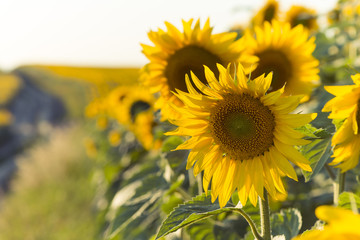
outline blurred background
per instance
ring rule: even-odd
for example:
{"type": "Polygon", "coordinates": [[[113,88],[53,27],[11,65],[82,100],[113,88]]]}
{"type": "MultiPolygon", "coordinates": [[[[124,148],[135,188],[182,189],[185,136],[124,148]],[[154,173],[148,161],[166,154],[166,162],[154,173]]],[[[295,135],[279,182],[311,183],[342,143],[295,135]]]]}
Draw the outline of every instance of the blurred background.
{"type": "MultiPolygon", "coordinates": [[[[208,17],[215,33],[227,31],[238,31],[239,26],[247,26],[249,21],[266,2],[262,0],[244,1],[187,0],[179,1],[154,0],[150,1],[140,0],[127,1],[121,0],[65,0],[61,1],[47,0],[0,0],[0,121],[0,239],[99,239],[107,229],[104,219],[111,197],[103,198],[109,192],[108,186],[115,181],[115,176],[132,158],[137,159],[137,155],[125,158],[120,153],[125,151],[123,145],[119,147],[121,141],[126,141],[126,151],[139,145],[132,145],[137,134],[136,130],[130,135],[118,128],[110,128],[107,118],[101,118],[99,101],[115,88],[122,86],[137,86],[139,78],[139,69],[148,62],[139,43],[151,44],[147,34],[150,30],[164,29],[166,20],[182,30],[181,19],[200,18],[203,25],[208,17]],[[122,165],[114,163],[121,158],[122,165]]],[[[337,0],[279,0],[280,9],[284,12],[293,5],[302,5],[316,10],[320,29],[328,27],[328,14],[336,7],[337,0]]],[[[138,140],[146,148],[146,140],[138,140]]]]}

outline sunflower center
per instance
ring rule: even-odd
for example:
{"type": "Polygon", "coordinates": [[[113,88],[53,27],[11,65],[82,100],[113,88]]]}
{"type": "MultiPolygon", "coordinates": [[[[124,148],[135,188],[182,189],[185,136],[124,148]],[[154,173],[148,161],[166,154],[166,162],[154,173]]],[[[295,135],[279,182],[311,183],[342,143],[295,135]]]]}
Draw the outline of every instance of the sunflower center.
{"type": "MultiPolygon", "coordinates": [[[[360,100],[359,98],[357,105],[356,119],[357,123],[358,129],[360,129],[360,100]]],[[[360,132],[359,130],[358,132],[360,132]]]]}
{"type": "Polygon", "coordinates": [[[272,4],[270,5],[265,9],[264,14],[264,21],[272,22],[270,21],[275,17],[276,7],[276,6],[272,4]]]}
{"type": "Polygon", "coordinates": [[[273,132],[275,128],[275,119],[270,109],[262,103],[259,99],[247,94],[238,95],[236,94],[229,94],[224,96],[224,99],[211,109],[210,120],[210,128],[216,143],[220,145],[224,153],[237,160],[247,160],[263,154],[273,145],[273,132]]]}
{"type": "Polygon", "coordinates": [[[130,114],[132,122],[134,122],[136,117],[138,114],[147,110],[150,108],[150,104],[144,101],[140,100],[135,102],[131,105],[130,112],[130,114]]]}
{"type": "MultiPolygon", "coordinates": [[[[199,79],[199,80],[205,84],[208,84],[205,77],[203,64],[211,69],[215,74],[216,77],[218,77],[218,71],[215,63],[222,63],[220,58],[209,51],[199,46],[190,45],[176,51],[175,53],[171,55],[167,61],[168,63],[165,70],[165,75],[167,79],[169,88],[172,92],[178,89],[188,93],[185,80],[185,76],[187,73],[191,79],[190,72],[191,70],[199,79]]],[[[196,88],[194,84],[192,85],[196,88]]]]}
{"type": "Polygon", "coordinates": [[[292,76],[292,65],[288,58],[287,58],[285,54],[278,50],[270,49],[256,54],[259,58],[259,62],[258,66],[250,75],[255,78],[265,73],[266,74],[273,72],[273,79],[270,87],[269,92],[275,91],[283,87],[284,84],[287,83],[292,76]]]}
{"type": "Polygon", "coordinates": [[[311,27],[313,22],[315,21],[316,17],[313,15],[306,13],[302,13],[297,16],[291,21],[291,26],[294,27],[300,24],[304,25],[305,27],[309,28],[311,27]]]}

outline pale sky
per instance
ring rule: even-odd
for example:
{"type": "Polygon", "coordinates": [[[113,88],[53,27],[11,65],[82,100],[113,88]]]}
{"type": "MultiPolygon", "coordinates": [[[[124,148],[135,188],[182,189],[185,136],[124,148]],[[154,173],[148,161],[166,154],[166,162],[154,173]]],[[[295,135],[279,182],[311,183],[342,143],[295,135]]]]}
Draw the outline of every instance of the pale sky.
{"type": "MultiPolygon", "coordinates": [[[[10,70],[23,64],[59,64],[77,66],[105,66],[112,67],[135,66],[139,67],[148,62],[141,52],[140,42],[150,44],[146,34],[150,30],[155,30],[159,27],[165,29],[164,21],[168,21],[181,28],[181,19],[200,18],[202,23],[209,17],[215,33],[227,30],[236,23],[245,23],[256,10],[265,3],[265,0],[177,0],[40,0],[0,0],[0,70],[10,70]]],[[[320,14],[324,14],[335,6],[336,0],[279,0],[281,9],[286,10],[293,4],[303,5],[317,9],[320,14]]]]}

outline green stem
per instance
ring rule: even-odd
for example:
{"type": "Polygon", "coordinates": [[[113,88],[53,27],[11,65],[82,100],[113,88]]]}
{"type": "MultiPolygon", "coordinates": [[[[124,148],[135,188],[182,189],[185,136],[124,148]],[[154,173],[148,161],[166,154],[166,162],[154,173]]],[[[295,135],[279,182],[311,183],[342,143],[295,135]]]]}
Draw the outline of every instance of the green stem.
{"type": "Polygon", "coordinates": [[[328,173],[331,179],[334,181],[336,180],[336,176],[333,171],[331,167],[326,163],[324,166],[325,169],[328,173]]]}
{"type": "Polygon", "coordinates": [[[339,197],[342,192],[344,191],[345,187],[345,178],[346,172],[342,173],[341,174],[341,169],[338,169],[338,173],[336,181],[334,183],[334,205],[337,206],[338,206],[339,201],[339,197]]]}
{"type": "Polygon", "coordinates": [[[240,214],[241,214],[248,223],[255,238],[256,239],[260,240],[264,240],[263,238],[258,231],[255,224],[249,215],[244,211],[240,208],[237,208],[232,210],[240,214]]]}
{"type": "Polygon", "coordinates": [[[260,207],[261,226],[261,230],[262,238],[265,240],[271,240],[271,235],[270,216],[270,212],[268,196],[266,189],[264,189],[264,199],[262,199],[260,198],[259,208],[260,207]]]}

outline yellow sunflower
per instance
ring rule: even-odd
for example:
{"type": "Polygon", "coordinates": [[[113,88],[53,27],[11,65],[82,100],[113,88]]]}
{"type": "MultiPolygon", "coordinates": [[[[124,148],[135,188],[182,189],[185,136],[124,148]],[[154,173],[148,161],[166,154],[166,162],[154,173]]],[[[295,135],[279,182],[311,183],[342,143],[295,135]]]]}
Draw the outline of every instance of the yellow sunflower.
{"type": "Polygon", "coordinates": [[[119,145],[121,142],[121,133],[119,131],[115,130],[111,130],[108,135],[108,138],[110,145],[115,147],[119,145]]]}
{"type": "Polygon", "coordinates": [[[0,129],[3,126],[7,126],[11,124],[13,120],[13,116],[10,112],[5,109],[1,109],[0,107],[0,129]]]}
{"type": "Polygon", "coordinates": [[[316,10],[304,7],[305,6],[299,6],[293,5],[286,13],[285,20],[291,24],[291,27],[294,27],[300,24],[304,25],[303,26],[311,31],[317,31],[319,27],[317,23],[317,15],[316,10]]]}
{"type": "Polygon", "coordinates": [[[150,62],[142,68],[141,79],[145,86],[149,87],[151,92],[160,94],[155,106],[156,109],[161,109],[162,120],[166,120],[170,116],[176,113],[169,108],[168,102],[181,106],[182,104],[172,93],[176,88],[186,92],[185,75],[192,71],[197,74],[203,83],[207,83],[202,69],[204,65],[208,66],[217,75],[216,63],[226,65],[231,62],[241,61],[247,67],[245,68],[250,69],[257,59],[253,56],[247,56],[243,54],[244,48],[242,39],[236,40],[237,32],[213,34],[208,19],[202,29],[199,20],[193,25],[193,19],[182,22],[183,26],[183,32],[180,32],[176,27],[166,21],[167,32],[159,28],[157,32],[153,31],[148,32],[149,39],[155,44],[152,46],[142,44],[143,52],[150,62]]]}
{"type": "Polygon", "coordinates": [[[360,215],[352,212],[352,211],[331,206],[321,206],[316,209],[315,213],[318,218],[328,223],[325,225],[323,230],[313,230],[307,231],[301,235],[292,239],[294,240],[314,240],[312,239],[321,240],[356,240],[360,239],[360,232],[359,228],[360,224],[360,215]]]}
{"type": "Polygon", "coordinates": [[[106,103],[105,103],[103,98],[98,97],[96,98],[95,98],[86,106],[85,111],[85,116],[88,118],[94,118],[100,115],[103,115],[106,111],[106,103]]]}
{"type": "Polygon", "coordinates": [[[292,29],[289,23],[283,23],[274,20],[272,23],[267,22],[261,27],[255,26],[255,36],[248,31],[245,35],[246,39],[245,46],[247,53],[257,56],[259,59],[258,65],[255,70],[251,74],[252,77],[257,77],[263,74],[273,72],[273,81],[268,91],[275,91],[281,88],[286,84],[285,89],[285,95],[296,95],[301,94],[305,96],[301,101],[307,101],[313,89],[318,84],[319,76],[318,77],[319,68],[318,70],[319,61],[312,56],[312,53],[316,47],[314,43],[315,38],[308,39],[308,32],[301,24],[292,29]]]}
{"type": "Polygon", "coordinates": [[[355,85],[335,86],[325,86],[325,89],[336,97],[326,103],[322,111],[327,112],[332,111],[328,118],[335,119],[345,119],[345,120],[341,127],[337,130],[332,139],[332,145],[335,146],[333,155],[334,159],[331,164],[339,168],[344,172],[353,168],[359,163],[360,149],[360,136],[359,132],[360,112],[359,104],[360,100],[360,74],[352,75],[352,79],[355,85]]]}
{"type": "Polygon", "coordinates": [[[158,148],[159,145],[154,137],[153,133],[153,129],[156,124],[155,122],[154,109],[153,105],[155,100],[152,94],[147,90],[142,87],[128,87],[125,92],[124,88],[121,89],[119,88],[115,91],[109,95],[109,104],[110,110],[117,121],[128,128],[135,136],[144,148],[148,150],[158,148]],[[111,102],[113,103],[111,106],[111,102]]]}
{"type": "Polygon", "coordinates": [[[309,122],[316,117],[316,114],[290,114],[299,104],[301,96],[282,96],[283,88],[266,94],[271,84],[272,74],[263,75],[251,81],[246,78],[242,65],[238,65],[235,79],[231,76],[229,66],[227,70],[218,63],[219,81],[211,70],[205,66],[205,74],[209,87],[205,85],[191,72],[191,77],[197,88],[195,89],[190,82],[189,77],[186,78],[188,93],[178,90],[176,95],[184,102],[184,107],[171,106],[178,112],[181,117],[177,119],[171,119],[170,122],[179,127],[175,130],[166,134],[170,135],[191,136],[189,140],[178,146],[177,149],[192,149],[188,157],[187,170],[194,165],[194,174],[196,175],[203,171],[203,187],[206,192],[211,179],[211,192],[212,202],[218,197],[221,208],[225,205],[236,188],[241,202],[244,206],[249,198],[252,204],[256,205],[258,196],[263,197],[264,186],[273,199],[277,199],[277,192],[287,194],[280,176],[287,176],[297,181],[297,176],[289,160],[306,171],[312,171],[308,160],[292,146],[307,144],[307,140],[302,139],[303,135],[293,129],[309,122]]]}
{"type": "Polygon", "coordinates": [[[253,18],[252,17],[251,23],[253,27],[259,25],[263,25],[263,23],[267,21],[270,22],[274,19],[278,19],[279,17],[279,4],[277,0],[268,0],[262,8],[257,12],[253,18]]]}
{"type": "Polygon", "coordinates": [[[127,120],[129,119],[128,115],[126,116],[124,120],[123,114],[124,116],[124,106],[123,108],[124,103],[123,102],[127,95],[132,94],[134,87],[124,86],[118,86],[109,93],[106,98],[107,112],[107,113],[110,117],[115,119],[121,123],[122,124],[128,124],[127,120]]]}
{"type": "Polygon", "coordinates": [[[155,125],[153,112],[147,111],[143,112],[141,112],[137,115],[134,124],[130,125],[130,129],[134,134],[135,136],[144,148],[148,150],[155,149],[159,149],[161,145],[161,140],[159,139],[154,139],[153,129],[155,125]]]}
{"type": "Polygon", "coordinates": [[[154,120],[154,107],[153,107],[155,100],[152,94],[148,90],[141,87],[133,87],[123,100],[121,106],[118,107],[117,111],[118,113],[117,118],[121,124],[130,126],[134,123],[138,114],[144,112],[149,112],[154,120]]]}

